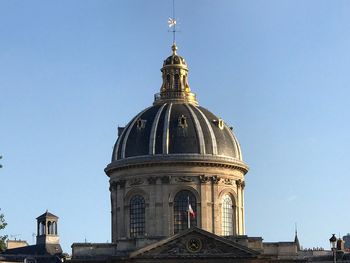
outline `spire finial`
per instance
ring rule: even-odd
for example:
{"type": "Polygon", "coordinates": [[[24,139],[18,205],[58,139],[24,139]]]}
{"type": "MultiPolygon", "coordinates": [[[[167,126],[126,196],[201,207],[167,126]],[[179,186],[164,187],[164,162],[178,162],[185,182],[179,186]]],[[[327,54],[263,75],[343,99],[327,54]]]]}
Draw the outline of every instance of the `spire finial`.
{"type": "Polygon", "coordinates": [[[295,234],[294,243],[296,244],[298,252],[299,250],[300,252],[301,246],[300,248],[300,243],[298,237],[297,227],[297,223],[295,223],[295,234]]]}
{"type": "Polygon", "coordinates": [[[174,42],[171,49],[172,49],[173,53],[173,55],[177,55],[177,49],[178,49],[175,42],[174,42]]]}

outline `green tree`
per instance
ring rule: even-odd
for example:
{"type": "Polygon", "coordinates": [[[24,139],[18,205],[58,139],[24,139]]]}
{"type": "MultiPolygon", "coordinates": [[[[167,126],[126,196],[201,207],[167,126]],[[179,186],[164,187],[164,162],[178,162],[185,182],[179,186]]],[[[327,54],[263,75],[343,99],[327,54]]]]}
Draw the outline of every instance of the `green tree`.
{"type": "Polygon", "coordinates": [[[7,238],[7,235],[1,235],[1,230],[3,230],[6,226],[7,224],[4,217],[4,214],[0,213],[0,252],[2,252],[6,249],[6,245],[5,242],[7,238]]]}

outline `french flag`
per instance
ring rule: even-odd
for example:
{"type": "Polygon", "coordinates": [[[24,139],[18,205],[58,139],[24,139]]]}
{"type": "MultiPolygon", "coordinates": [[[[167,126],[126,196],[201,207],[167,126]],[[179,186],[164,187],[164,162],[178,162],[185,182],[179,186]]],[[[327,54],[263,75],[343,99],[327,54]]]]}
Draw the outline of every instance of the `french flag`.
{"type": "Polygon", "coordinates": [[[195,218],[195,213],[191,206],[190,202],[188,205],[188,212],[191,217],[191,218],[195,218]]]}

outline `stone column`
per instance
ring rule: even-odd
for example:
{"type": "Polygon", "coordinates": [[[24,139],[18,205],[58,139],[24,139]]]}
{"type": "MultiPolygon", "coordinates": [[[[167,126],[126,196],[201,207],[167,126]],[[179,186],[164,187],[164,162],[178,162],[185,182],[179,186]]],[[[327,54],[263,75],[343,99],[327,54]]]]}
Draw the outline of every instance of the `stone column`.
{"type": "MultiPolygon", "coordinates": [[[[157,181],[155,185],[154,184],[155,194],[155,216],[156,220],[154,221],[156,225],[155,231],[154,235],[159,236],[165,235],[163,230],[164,228],[164,225],[167,220],[165,217],[165,214],[163,213],[164,197],[166,197],[166,194],[163,194],[164,188],[160,183],[158,185],[157,181]]],[[[169,202],[165,202],[166,204],[169,202]]]]}
{"type": "Polygon", "coordinates": [[[245,180],[244,182],[243,180],[241,189],[242,203],[242,212],[241,210],[242,216],[242,235],[245,235],[245,216],[244,201],[244,196],[245,180]]]}
{"type": "Polygon", "coordinates": [[[220,233],[219,224],[220,216],[218,216],[220,212],[219,210],[218,201],[218,184],[221,179],[220,177],[215,175],[211,177],[212,183],[212,203],[213,201],[212,210],[212,225],[213,233],[219,235],[220,233]]]}
{"type": "Polygon", "coordinates": [[[110,183],[110,187],[109,189],[111,193],[110,195],[111,199],[111,228],[112,242],[116,242],[117,236],[118,238],[117,221],[117,184],[116,182],[112,182],[110,183]]]}
{"type": "Polygon", "coordinates": [[[120,180],[119,182],[118,180],[117,203],[117,223],[118,221],[117,228],[117,234],[118,232],[117,238],[126,237],[127,237],[127,229],[125,217],[129,216],[127,215],[125,215],[125,206],[124,202],[125,194],[125,187],[126,181],[124,180],[120,180]]]}
{"type": "Polygon", "coordinates": [[[237,207],[236,205],[237,213],[237,235],[242,235],[243,233],[243,225],[242,208],[242,180],[240,179],[236,181],[237,191],[237,207]]]}
{"type": "Polygon", "coordinates": [[[201,201],[201,215],[199,215],[201,219],[201,224],[198,226],[207,231],[211,231],[212,221],[212,216],[211,218],[212,213],[211,210],[212,202],[209,202],[211,196],[210,185],[209,183],[208,185],[209,179],[210,178],[204,175],[200,175],[199,178],[200,185],[199,190],[200,188],[200,193],[199,193],[201,198],[200,203],[201,201]]]}
{"type": "Polygon", "coordinates": [[[162,232],[159,234],[162,236],[171,236],[173,233],[173,203],[169,202],[170,187],[171,177],[169,176],[161,176],[157,182],[157,189],[161,189],[160,191],[161,195],[161,199],[162,204],[159,204],[159,212],[161,212],[162,213],[158,216],[160,217],[162,221],[161,223],[162,227],[157,229],[161,229],[162,232]]]}
{"type": "Polygon", "coordinates": [[[155,205],[157,201],[157,193],[156,184],[155,186],[156,181],[151,176],[149,179],[148,177],[149,189],[148,191],[149,195],[149,203],[146,212],[146,234],[152,236],[158,235],[156,233],[158,225],[157,222],[156,211],[156,207],[155,205]]]}

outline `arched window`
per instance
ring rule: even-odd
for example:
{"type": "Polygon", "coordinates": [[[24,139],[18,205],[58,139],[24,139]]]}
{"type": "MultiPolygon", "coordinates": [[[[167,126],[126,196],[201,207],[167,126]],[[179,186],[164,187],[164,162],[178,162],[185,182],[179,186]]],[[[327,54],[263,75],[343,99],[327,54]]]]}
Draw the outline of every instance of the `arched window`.
{"type": "Polygon", "coordinates": [[[130,203],[130,236],[132,237],[143,236],[145,233],[145,201],[143,197],[139,195],[136,195],[131,198],[130,203]]]}
{"type": "Polygon", "coordinates": [[[167,73],[166,78],[167,88],[169,89],[171,87],[170,82],[170,75],[168,74],[167,73]]]}
{"type": "Polygon", "coordinates": [[[223,197],[222,202],[222,235],[225,236],[233,235],[233,205],[232,198],[227,194],[226,193],[223,197]]]}
{"type": "Polygon", "coordinates": [[[53,233],[51,234],[57,235],[57,223],[55,221],[52,223],[53,233]]]}
{"type": "Polygon", "coordinates": [[[196,219],[197,215],[196,213],[197,209],[196,204],[196,198],[193,193],[187,190],[183,190],[179,192],[175,195],[174,202],[174,232],[175,234],[179,232],[188,228],[188,217],[190,220],[190,226],[195,226],[197,225],[197,221],[196,219]],[[189,215],[189,207],[191,207],[194,213],[189,215]]]}
{"type": "Polygon", "coordinates": [[[47,232],[48,235],[53,234],[52,228],[52,224],[51,221],[48,221],[47,225],[48,233],[47,232]]]}
{"type": "Polygon", "coordinates": [[[179,89],[179,75],[177,74],[175,74],[174,79],[174,89],[177,90],[179,89]]]}
{"type": "Polygon", "coordinates": [[[39,227],[39,235],[45,235],[46,234],[45,229],[45,221],[41,221],[43,222],[40,222],[39,227]]]}

